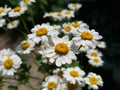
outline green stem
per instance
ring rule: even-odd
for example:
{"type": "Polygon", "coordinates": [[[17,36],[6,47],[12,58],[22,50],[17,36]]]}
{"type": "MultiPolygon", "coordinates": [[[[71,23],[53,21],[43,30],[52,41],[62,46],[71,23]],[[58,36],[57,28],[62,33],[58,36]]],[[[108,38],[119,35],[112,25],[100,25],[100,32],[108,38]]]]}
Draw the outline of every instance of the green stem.
{"type": "Polygon", "coordinates": [[[33,14],[33,13],[30,7],[29,6],[29,11],[31,16],[33,27],[35,24],[33,14]]]}
{"type": "Polygon", "coordinates": [[[6,15],[5,17],[8,22],[12,22],[11,21],[6,15]]]}
{"type": "Polygon", "coordinates": [[[25,33],[19,29],[16,29],[23,35],[24,39],[27,39],[27,37],[26,33],[25,33]]]}
{"type": "Polygon", "coordinates": [[[4,27],[2,27],[3,30],[7,32],[9,31],[4,27]]]}
{"type": "Polygon", "coordinates": [[[29,33],[29,30],[26,24],[22,18],[21,16],[20,19],[27,33],[29,33]]]}

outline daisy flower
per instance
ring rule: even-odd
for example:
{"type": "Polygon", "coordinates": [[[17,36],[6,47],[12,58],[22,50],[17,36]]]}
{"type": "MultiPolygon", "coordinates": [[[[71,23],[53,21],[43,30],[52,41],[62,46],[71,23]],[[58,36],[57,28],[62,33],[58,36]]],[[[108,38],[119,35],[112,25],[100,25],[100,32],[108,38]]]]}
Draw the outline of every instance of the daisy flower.
{"type": "Polygon", "coordinates": [[[4,18],[0,18],[0,27],[2,27],[6,24],[6,20],[4,18]]]}
{"type": "Polygon", "coordinates": [[[72,60],[76,60],[77,58],[74,53],[74,50],[71,49],[74,47],[71,47],[72,43],[73,42],[69,41],[69,37],[67,36],[62,37],[64,38],[60,38],[56,36],[53,36],[51,39],[53,43],[53,47],[52,45],[50,48],[45,51],[47,59],[48,58],[50,59],[48,60],[52,63],[54,63],[55,61],[56,66],[61,66],[63,64],[71,64],[72,62],[72,60]]]}
{"type": "Polygon", "coordinates": [[[99,67],[103,65],[104,61],[103,63],[103,59],[102,61],[100,57],[94,57],[92,58],[88,61],[89,64],[95,67],[99,67]]]}
{"type": "Polygon", "coordinates": [[[68,68],[64,71],[63,77],[67,80],[65,81],[69,81],[68,82],[75,85],[76,84],[83,86],[85,84],[83,83],[84,79],[83,78],[85,74],[86,73],[77,66],[76,67],[72,68],[74,67],[68,68]]]}
{"type": "Polygon", "coordinates": [[[0,7],[0,17],[2,17],[6,15],[7,15],[7,14],[11,9],[12,8],[8,8],[6,4],[4,7],[0,7]]]}
{"type": "Polygon", "coordinates": [[[19,20],[14,20],[12,21],[7,24],[7,28],[9,29],[13,29],[17,27],[19,24],[19,20]]]}
{"type": "Polygon", "coordinates": [[[89,28],[89,26],[85,23],[82,21],[75,21],[70,24],[74,27],[74,30],[75,28],[77,32],[77,29],[84,28],[89,28]]]}
{"type": "Polygon", "coordinates": [[[55,12],[46,12],[43,16],[43,18],[49,17],[53,17],[54,13],[55,12]]]}
{"type": "Polygon", "coordinates": [[[28,6],[24,5],[21,4],[17,6],[12,9],[8,14],[9,17],[16,17],[20,16],[25,13],[26,9],[27,11],[27,7],[28,6]]]}
{"type": "Polygon", "coordinates": [[[90,72],[87,76],[86,78],[85,76],[85,83],[88,84],[88,89],[92,89],[97,90],[100,88],[97,86],[103,86],[103,82],[101,76],[99,75],[94,74],[96,73],[90,72]]]}
{"type": "Polygon", "coordinates": [[[0,56],[0,72],[1,70],[3,77],[5,75],[9,75],[13,76],[14,74],[20,66],[22,63],[21,59],[18,55],[14,54],[13,53],[9,55],[7,51],[6,54],[7,52],[6,56],[4,52],[4,55],[0,56]],[[8,54],[8,55],[7,56],[7,54],[8,54]]]}
{"type": "Polygon", "coordinates": [[[69,19],[74,17],[75,15],[74,16],[74,11],[68,10],[63,10],[62,13],[65,18],[69,19]]]}
{"type": "Polygon", "coordinates": [[[60,20],[60,21],[64,19],[65,17],[62,12],[63,11],[58,11],[60,12],[54,12],[52,15],[53,18],[56,22],[56,20],[60,20]]]}
{"type": "Polygon", "coordinates": [[[77,3],[70,3],[69,5],[68,3],[68,8],[72,10],[77,10],[81,8],[83,6],[81,4],[77,3]]]}
{"type": "Polygon", "coordinates": [[[25,40],[20,43],[21,44],[17,46],[16,51],[18,53],[24,54],[28,54],[34,49],[35,43],[31,40],[27,39],[29,40],[25,40]]]}
{"type": "Polygon", "coordinates": [[[66,34],[73,34],[75,32],[74,29],[74,27],[70,24],[72,23],[65,23],[61,26],[63,27],[62,31],[66,34]]]}
{"type": "Polygon", "coordinates": [[[36,0],[35,0],[23,0],[19,3],[25,5],[33,5],[31,4],[36,2],[36,0]]]}
{"type": "Polygon", "coordinates": [[[101,52],[95,49],[91,49],[87,51],[86,55],[88,58],[99,57],[103,56],[101,52]]]}
{"type": "Polygon", "coordinates": [[[106,48],[106,42],[102,41],[97,41],[97,46],[100,48],[106,48]]]}
{"type": "Polygon", "coordinates": [[[41,88],[42,86],[42,90],[59,90],[57,89],[56,89],[58,85],[58,81],[59,83],[58,78],[56,75],[52,75],[54,76],[49,76],[44,79],[46,80],[42,83],[41,88]]]}
{"type": "Polygon", "coordinates": [[[99,35],[99,33],[92,29],[93,30],[90,30],[86,28],[81,28],[77,30],[77,33],[76,33],[74,38],[73,39],[74,42],[77,46],[84,45],[82,44],[86,45],[91,48],[95,48],[96,46],[96,41],[102,39],[102,36],[99,35]]]}
{"type": "Polygon", "coordinates": [[[28,38],[32,40],[37,44],[41,41],[42,45],[43,44],[48,42],[48,37],[46,36],[50,36],[55,34],[53,31],[53,27],[51,26],[47,23],[46,24],[44,23],[40,25],[35,25],[34,28],[31,29],[32,34],[28,34],[28,38]]]}

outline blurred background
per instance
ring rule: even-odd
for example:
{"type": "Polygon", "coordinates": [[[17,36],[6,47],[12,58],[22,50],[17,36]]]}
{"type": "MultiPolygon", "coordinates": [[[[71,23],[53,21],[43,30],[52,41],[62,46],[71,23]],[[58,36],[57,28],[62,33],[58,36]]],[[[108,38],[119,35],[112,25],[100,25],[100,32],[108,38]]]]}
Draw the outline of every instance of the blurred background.
{"type": "MultiPolygon", "coordinates": [[[[103,36],[103,40],[106,42],[107,46],[107,48],[103,50],[102,49],[103,54],[104,66],[95,70],[95,72],[101,75],[103,79],[104,83],[104,87],[100,88],[100,90],[107,90],[111,89],[116,90],[120,90],[120,5],[119,0],[37,0],[37,3],[34,4],[37,6],[37,10],[33,13],[37,15],[38,16],[34,17],[36,24],[39,23],[41,23],[49,21],[48,19],[44,19],[43,21],[43,17],[42,17],[45,12],[60,10],[67,7],[67,4],[71,2],[77,2],[82,4],[82,8],[79,10],[75,19],[77,20],[81,20],[88,24],[89,25],[91,29],[95,29],[97,31],[103,36]]],[[[3,5],[8,4],[8,6],[11,6],[12,3],[13,7],[19,0],[0,0],[0,6],[5,6],[3,5]]],[[[16,38],[18,37],[17,33],[19,33],[16,31],[10,31],[10,33],[11,37],[8,37],[12,39],[11,42],[15,43],[17,39],[15,40],[12,38],[16,38]]],[[[4,32],[1,29],[0,31],[0,36],[1,38],[4,32]]],[[[33,4],[32,8],[34,12],[35,8],[36,9],[33,4]]],[[[27,27],[32,28],[31,24],[30,23],[27,27]]],[[[4,47],[0,45],[0,49],[4,47]]],[[[4,42],[0,42],[1,45],[4,42]]],[[[10,41],[6,43],[7,45],[10,41]]],[[[10,46],[13,48],[13,45],[10,46]]]]}

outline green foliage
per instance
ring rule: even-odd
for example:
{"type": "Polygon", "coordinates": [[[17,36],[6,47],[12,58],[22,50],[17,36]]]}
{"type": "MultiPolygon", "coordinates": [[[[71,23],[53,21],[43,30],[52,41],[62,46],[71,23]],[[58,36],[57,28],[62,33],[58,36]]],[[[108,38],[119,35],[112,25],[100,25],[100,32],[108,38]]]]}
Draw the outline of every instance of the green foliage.
{"type": "Polygon", "coordinates": [[[18,90],[18,87],[17,86],[9,85],[8,88],[10,90],[18,90]]]}

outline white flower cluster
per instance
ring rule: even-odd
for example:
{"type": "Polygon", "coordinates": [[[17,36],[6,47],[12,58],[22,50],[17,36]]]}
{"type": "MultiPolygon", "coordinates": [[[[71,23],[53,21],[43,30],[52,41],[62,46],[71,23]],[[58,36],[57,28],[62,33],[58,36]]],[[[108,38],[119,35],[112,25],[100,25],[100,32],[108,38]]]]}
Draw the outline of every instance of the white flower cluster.
{"type": "Polygon", "coordinates": [[[66,69],[64,68],[59,69],[59,68],[53,71],[53,73],[56,75],[53,75],[46,77],[44,82],[43,82],[41,86],[42,88],[42,90],[82,90],[82,89],[85,85],[86,84],[88,85],[88,89],[90,89],[97,90],[98,88],[98,86],[103,86],[103,82],[101,76],[99,75],[94,74],[96,73],[90,72],[89,72],[87,76],[86,76],[84,71],[77,66],[73,68],[74,67],[71,67],[66,69]]]}
{"type": "MultiPolygon", "coordinates": [[[[20,54],[28,54],[35,49],[36,45],[38,47],[37,52],[37,54],[41,54],[42,56],[42,62],[47,65],[53,65],[58,68],[51,72],[55,75],[51,75],[45,78],[45,80],[42,84],[41,86],[42,90],[82,90],[82,86],[83,87],[87,84],[89,89],[93,89],[96,90],[100,88],[97,86],[103,86],[103,82],[101,76],[96,74],[92,72],[89,72],[86,76],[86,73],[82,67],[78,66],[71,67],[67,67],[64,65],[70,65],[74,62],[79,62],[79,64],[81,64],[81,60],[79,60],[77,55],[84,53],[88,59],[88,64],[92,65],[94,67],[98,67],[102,66],[104,62],[102,59],[102,54],[99,50],[99,48],[104,48],[106,47],[106,43],[100,39],[102,39],[102,36],[96,31],[94,29],[90,29],[88,25],[82,21],[72,21],[70,22],[66,22],[59,25],[56,24],[52,25],[49,23],[44,23],[35,25],[30,31],[32,32],[28,34],[27,35],[27,39],[20,42],[20,43],[16,48],[16,52],[20,54]]],[[[18,55],[17,55],[12,51],[8,49],[9,50],[1,50],[0,53],[0,72],[1,70],[3,75],[7,74],[8,75],[14,75],[14,73],[20,66],[22,62],[18,55]]],[[[75,11],[77,11],[83,5],[76,3],[72,3],[68,5],[69,10],[66,9],[58,12],[55,12],[45,13],[44,17],[51,17],[55,20],[71,19],[71,18],[75,17],[75,11]]],[[[17,17],[23,14],[24,14],[27,9],[27,6],[32,4],[36,0],[24,0],[19,3],[19,5],[12,9],[6,10],[4,10],[8,8],[7,7],[3,8],[3,11],[1,7],[0,10],[0,16],[3,17],[7,12],[9,17],[17,17]]],[[[10,29],[14,28],[18,26],[19,22],[18,20],[14,20],[9,23],[8,23],[7,27],[10,29]]],[[[0,19],[0,27],[1,27],[5,24],[5,20],[1,18],[0,19]]]]}
{"type": "Polygon", "coordinates": [[[82,5],[78,3],[71,3],[67,5],[69,6],[67,7],[71,10],[66,9],[61,11],[55,12],[54,12],[44,13],[46,14],[42,17],[46,18],[47,17],[52,17],[55,21],[58,20],[60,21],[64,19],[69,19],[75,17],[74,12],[75,14],[75,10],[76,11],[82,7],[82,5]]]}
{"type": "Polygon", "coordinates": [[[37,1],[33,0],[21,0],[23,1],[19,2],[19,4],[13,8],[9,7],[8,8],[6,4],[4,7],[0,7],[0,28],[1,28],[5,25],[7,25],[7,29],[12,29],[16,28],[19,24],[19,20],[12,20],[8,18],[15,18],[19,17],[23,14],[28,10],[28,5],[33,5],[31,4],[37,1]],[[7,22],[8,20],[8,24],[7,22]]]}

